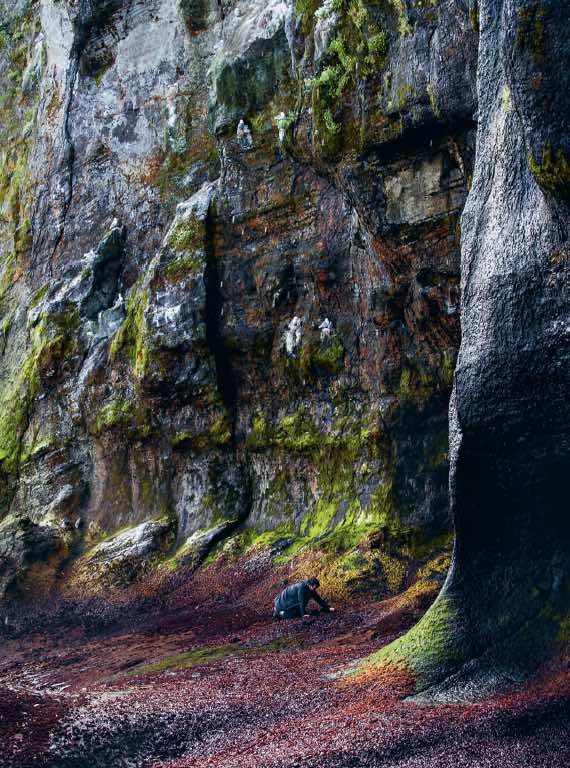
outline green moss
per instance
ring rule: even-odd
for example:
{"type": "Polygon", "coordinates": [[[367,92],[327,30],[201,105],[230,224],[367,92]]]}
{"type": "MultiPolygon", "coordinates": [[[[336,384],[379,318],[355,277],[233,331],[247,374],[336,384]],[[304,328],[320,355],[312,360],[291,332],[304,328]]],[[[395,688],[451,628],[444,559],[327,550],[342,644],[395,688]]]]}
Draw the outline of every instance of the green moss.
{"type": "Polygon", "coordinates": [[[167,657],[155,663],[141,666],[131,670],[125,674],[130,677],[145,675],[159,674],[166,671],[177,671],[189,669],[218,661],[228,657],[265,652],[271,652],[291,645],[292,641],[287,638],[279,638],[262,645],[250,646],[235,643],[219,646],[203,646],[182,653],[167,657]]]}
{"type": "Polygon", "coordinates": [[[440,552],[451,553],[453,547],[454,535],[452,532],[446,532],[434,537],[427,538],[423,535],[418,536],[411,542],[410,550],[412,557],[417,562],[433,557],[435,553],[440,552]]]}
{"type": "Polygon", "coordinates": [[[15,252],[17,259],[28,254],[32,244],[32,231],[30,219],[26,218],[22,221],[18,220],[18,224],[15,229],[14,234],[14,246],[15,252]]]}
{"type": "Polygon", "coordinates": [[[401,37],[409,36],[413,31],[408,16],[406,4],[406,0],[389,0],[397,15],[398,31],[401,37]]]}
{"type": "Polygon", "coordinates": [[[11,311],[1,319],[0,326],[0,338],[3,345],[7,338],[11,328],[14,319],[14,315],[11,311]]]}
{"type": "Polygon", "coordinates": [[[295,5],[295,10],[296,16],[300,19],[301,29],[305,36],[309,36],[313,32],[315,24],[315,13],[321,4],[321,0],[296,0],[295,5]]]}
{"type": "Polygon", "coordinates": [[[380,30],[370,35],[367,41],[368,50],[370,54],[378,54],[385,56],[388,50],[388,36],[384,30],[380,30]]]}
{"type": "Polygon", "coordinates": [[[289,87],[284,87],[279,93],[277,97],[270,102],[267,106],[255,113],[248,116],[247,122],[254,134],[262,136],[271,132],[282,129],[285,133],[285,138],[284,143],[289,146],[291,135],[291,129],[294,125],[297,119],[297,111],[291,108],[291,104],[292,96],[289,92],[289,87]],[[283,117],[279,116],[283,113],[283,117]]]}
{"type": "Polygon", "coordinates": [[[562,149],[554,150],[551,145],[545,144],[542,148],[541,157],[539,161],[535,160],[534,154],[531,153],[528,158],[529,167],[538,184],[544,189],[560,196],[567,197],[570,193],[570,164],[567,155],[562,149]]]}
{"type": "Polygon", "coordinates": [[[271,125],[271,118],[266,108],[256,114],[250,117],[248,123],[253,133],[259,135],[265,133],[271,125]]]}
{"type": "Polygon", "coordinates": [[[428,82],[427,87],[427,92],[429,99],[431,107],[433,113],[436,118],[441,118],[441,112],[438,105],[434,89],[432,84],[428,82]]]}
{"type": "Polygon", "coordinates": [[[144,315],[145,310],[148,304],[149,296],[148,289],[143,287],[143,281],[139,280],[132,288],[127,305],[126,318],[116,334],[110,346],[109,353],[109,361],[114,361],[120,351],[125,350],[131,362],[135,376],[142,378],[146,372],[149,358],[149,352],[144,315]]]}
{"type": "Polygon", "coordinates": [[[300,410],[292,415],[284,417],[277,425],[273,434],[273,444],[294,453],[307,454],[317,450],[320,444],[322,437],[313,423],[307,416],[305,412],[300,410]]]}
{"type": "Polygon", "coordinates": [[[252,451],[256,451],[263,450],[269,446],[271,441],[271,432],[265,416],[261,412],[254,415],[252,426],[246,438],[246,448],[252,451]]]}
{"type": "Polygon", "coordinates": [[[354,475],[344,469],[345,458],[341,454],[338,461],[333,461],[331,472],[320,472],[318,477],[321,494],[313,513],[309,513],[303,522],[301,532],[310,538],[317,537],[321,545],[325,545],[331,551],[345,551],[355,546],[368,536],[379,533],[385,543],[404,543],[409,536],[409,531],[400,524],[394,493],[392,471],[389,466],[383,471],[377,487],[366,506],[356,498],[354,488],[354,475]],[[337,518],[342,509],[342,517],[337,518]]]}
{"type": "Polygon", "coordinates": [[[77,351],[78,343],[76,335],[80,325],[79,313],[74,306],[66,311],[41,317],[39,321],[31,330],[32,352],[25,367],[41,372],[61,361],[66,360],[77,351]]]}
{"type": "Polygon", "coordinates": [[[41,303],[47,294],[50,286],[46,284],[36,291],[32,297],[30,303],[29,308],[32,309],[41,303]]]}
{"type": "Polygon", "coordinates": [[[259,532],[255,527],[249,527],[237,534],[228,542],[221,543],[214,554],[212,559],[219,557],[222,553],[228,555],[234,558],[246,554],[251,554],[257,551],[263,551],[273,546],[276,542],[290,539],[293,541],[297,539],[292,522],[285,522],[272,530],[259,532]]]}
{"type": "Polygon", "coordinates": [[[321,127],[324,131],[327,137],[327,141],[340,134],[341,130],[341,124],[334,119],[331,109],[327,107],[322,113],[321,118],[321,127]]]}
{"type": "Polygon", "coordinates": [[[399,393],[401,399],[412,399],[414,392],[411,385],[412,377],[412,372],[408,369],[403,369],[400,376],[399,393]]]}
{"type": "MultiPolygon", "coordinates": [[[[474,647],[469,616],[463,614],[461,601],[455,599],[452,594],[442,592],[421,620],[407,633],[364,660],[357,672],[370,667],[401,670],[415,680],[416,691],[421,691],[442,680],[451,676],[469,660],[481,656],[482,648],[474,647]]],[[[568,622],[567,603],[565,599],[562,604],[549,602],[537,612],[532,612],[529,619],[505,632],[506,624],[488,652],[492,654],[498,666],[516,667],[522,664],[529,671],[551,656],[568,638],[568,622]]],[[[411,594],[420,590],[429,582],[435,583],[447,569],[449,561],[444,552],[417,571],[417,583],[410,589],[411,594]]]]}
{"type": "Polygon", "coordinates": [[[337,417],[330,432],[322,433],[303,408],[294,413],[283,418],[273,426],[269,425],[264,414],[258,413],[254,418],[252,428],[246,440],[247,447],[251,450],[263,450],[269,447],[281,448],[289,452],[312,456],[323,450],[336,449],[358,453],[365,449],[376,457],[380,457],[384,451],[381,432],[372,418],[361,421],[354,421],[348,417],[337,417]]]}
{"type": "MultiPolygon", "coordinates": [[[[93,560],[97,559],[100,555],[98,548],[102,543],[112,541],[137,528],[140,524],[140,521],[135,523],[128,523],[117,528],[103,530],[97,523],[92,523],[89,528],[86,535],[86,541],[89,545],[89,549],[84,552],[81,557],[83,561],[88,563],[93,560]]],[[[172,520],[166,515],[159,517],[151,518],[148,522],[154,522],[160,525],[172,525],[172,520]]],[[[124,474],[123,469],[118,469],[122,477],[124,474]]]]}
{"type": "Polygon", "coordinates": [[[378,556],[380,562],[382,567],[383,577],[389,590],[393,594],[398,594],[401,590],[406,574],[408,566],[406,561],[382,551],[378,556]]]}
{"type": "Polygon", "coordinates": [[[0,464],[4,473],[16,472],[21,456],[23,437],[28,427],[35,399],[42,389],[42,375],[49,370],[53,370],[60,362],[69,358],[77,349],[77,332],[79,325],[78,312],[74,309],[67,312],[40,318],[39,322],[30,330],[30,347],[13,377],[6,382],[0,394],[0,464]]]}
{"type": "MultiPolygon", "coordinates": [[[[21,90],[22,79],[28,60],[35,29],[33,8],[29,6],[23,14],[6,22],[2,29],[4,70],[4,87],[0,96],[0,120],[2,127],[0,138],[0,223],[12,242],[10,249],[13,253],[11,260],[20,266],[23,259],[29,252],[32,234],[29,214],[33,192],[28,179],[28,158],[33,139],[34,124],[39,93],[25,94],[21,90]]],[[[15,273],[4,271],[2,293],[6,294],[9,279],[15,273]]]]}
{"type": "Polygon", "coordinates": [[[322,339],[318,336],[312,336],[306,337],[300,349],[294,356],[285,356],[281,362],[284,373],[291,385],[299,385],[304,386],[317,381],[325,377],[337,376],[343,368],[345,354],[343,345],[339,336],[335,334],[332,338],[322,339]]]}
{"type": "Polygon", "coordinates": [[[105,405],[101,410],[97,418],[95,425],[95,433],[99,434],[106,430],[121,426],[127,426],[131,423],[134,413],[134,405],[132,401],[121,399],[116,399],[105,405]]]}
{"type": "Polygon", "coordinates": [[[388,474],[378,486],[372,495],[369,510],[369,517],[373,521],[375,526],[383,529],[389,533],[392,538],[402,537],[404,530],[398,518],[393,477],[388,474]]]}
{"type": "Polygon", "coordinates": [[[232,440],[232,433],[228,415],[227,414],[216,419],[207,431],[197,432],[184,430],[174,435],[171,439],[171,444],[175,447],[183,447],[198,452],[204,452],[216,447],[221,448],[228,446],[232,440]]]}
{"type": "Polygon", "coordinates": [[[469,11],[469,17],[471,25],[474,31],[478,34],[480,33],[480,28],[479,11],[478,0],[472,0],[469,11]]]}
{"type": "Polygon", "coordinates": [[[51,450],[66,444],[58,443],[53,437],[47,436],[39,439],[35,436],[29,444],[26,440],[22,447],[22,451],[20,457],[20,464],[22,465],[33,459],[39,454],[47,450],[51,450]]]}
{"type": "Polygon", "coordinates": [[[442,356],[441,375],[441,379],[444,386],[450,389],[453,385],[456,357],[455,353],[449,351],[445,351],[442,356]]]}
{"type": "Polygon", "coordinates": [[[145,438],[150,436],[152,432],[150,414],[134,401],[123,397],[116,397],[102,407],[92,428],[92,433],[97,436],[107,431],[117,429],[124,430],[131,438],[145,438]]]}
{"type": "Polygon", "coordinates": [[[2,274],[0,278],[0,302],[4,301],[8,293],[13,281],[16,269],[16,256],[14,252],[10,251],[5,255],[2,266],[3,266],[2,274]]]}
{"type": "Polygon", "coordinates": [[[189,196],[192,190],[188,183],[189,172],[198,163],[203,163],[208,166],[214,166],[219,160],[216,144],[214,140],[207,131],[192,130],[194,119],[190,114],[186,126],[188,134],[184,140],[191,147],[191,151],[165,151],[156,158],[150,169],[146,169],[141,181],[155,185],[164,203],[173,205],[185,196],[189,196]]]}
{"type": "Polygon", "coordinates": [[[356,88],[357,83],[377,77],[379,70],[383,67],[388,49],[388,37],[385,31],[379,28],[362,0],[335,0],[333,6],[339,17],[338,31],[324,55],[325,68],[311,83],[312,91],[311,95],[314,127],[315,131],[315,147],[324,159],[333,159],[339,150],[342,142],[342,114],[343,100],[348,93],[356,88]]]}
{"type": "Polygon", "coordinates": [[[424,403],[438,391],[450,389],[453,383],[453,379],[455,363],[455,357],[453,352],[447,351],[442,354],[439,371],[421,367],[419,364],[414,365],[410,364],[402,369],[397,393],[402,401],[412,401],[418,404],[424,403]]]}
{"type": "Polygon", "coordinates": [[[307,511],[299,530],[300,538],[287,554],[294,555],[297,545],[301,547],[315,539],[341,549],[349,548],[373,531],[382,530],[384,537],[402,541],[410,537],[400,522],[395,495],[390,445],[373,416],[357,421],[353,416],[337,417],[328,431],[322,432],[302,408],[271,426],[264,414],[256,414],[246,441],[247,450],[260,452],[269,449],[304,458],[313,464],[316,481],[312,490],[316,497],[314,505],[307,511]],[[366,503],[358,497],[357,488],[363,475],[358,466],[372,460],[381,463],[378,486],[366,503]]]}
{"type": "Polygon", "coordinates": [[[189,216],[177,225],[169,237],[168,244],[172,249],[178,252],[186,252],[192,250],[202,248],[205,237],[205,223],[193,216],[189,216]]]}
{"type": "Polygon", "coordinates": [[[340,122],[337,121],[333,115],[332,107],[329,104],[329,98],[322,86],[317,85],[313,88],[312,95],[312,112],[314,125],[315,143],[318,150],[318,154],[324,159],[334,159],[340,150],[342,141],[341,132],[342,127],[340,122]]]}
{"type": "Polygon", "coordinates": [[[163,273],[166,278],[173,280],[177,280],[188,275],[196,274],[201,272],[204,266],[204,261],[201,254],[190,253],[168,263],[164,268],[163,273]]]}
{"type": "Polygon", "coordinates": [[[388,104],[390,110],[404,111],[408,103],[410,96],[413,95],[413,90],[409,83],[401,80],[396,87],[394,97],[388,104]]]}
{"type": "Polygon", "coordinates": [[[179,222],[169,236],[168,244],[172,250],[181,255],[164,266],[163,274],[166,278],[174,280],[196,273],[203,269],[205,261],[204,247],[205,235],[205,223],[192,215],[179,222]]]}
{"type": "Polygon", "coordinates": [[[168,670],[174,670],[179,671],[214,662],[227,657],[235,655],[243,651],[239,645],[234,644],[223,646],[198,648],[179,654],[167,657],[158,662],[138,667],[127,672],[127,676],[132,677],[146,675],[159,674],[168,670]]]}
{"type": "Polygon", "coordinates": [[[416,689],[421,690],[443,674],[452,670],[459,665],[462,659],[461,644],[456,642],[452,635],[458,630],[460,623],[457,610],[450,596],[440,595],[422,619],[408,632],[365,660],[362,666],[391,666],[411,674],[416,682],[416,689]]]}
{"type": "Polygon", "coordinates": [[[209,431],[209,435],[213,443],[218,446],[226,446],[232,441],[232,434],[231,429],[227,417],[220,417],[213,424],[209,431]]]}

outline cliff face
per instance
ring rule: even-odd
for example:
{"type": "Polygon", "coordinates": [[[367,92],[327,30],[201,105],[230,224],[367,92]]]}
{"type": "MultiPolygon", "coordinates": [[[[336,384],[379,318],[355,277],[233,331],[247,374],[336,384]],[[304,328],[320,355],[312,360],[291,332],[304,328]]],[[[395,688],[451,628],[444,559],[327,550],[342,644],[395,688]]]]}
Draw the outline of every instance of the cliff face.
{"type": "Polygon", "coordinates": [[[461,0],[421,3],[302,2],[218,3],[165,0],[93,1],[44,0],[2,5],[2,326],[0,455],[2,590],[40,573],[43,584],[86,553],[129,564],[133,573],[150,555],[193,562],[238,528],[288,547],[327,539],[346,550],[371,531],[396,547],[427,540],[449,531],[447,408],[459,338],[459,220],[472,174],[476,116],[477,7],[461,0]]]}

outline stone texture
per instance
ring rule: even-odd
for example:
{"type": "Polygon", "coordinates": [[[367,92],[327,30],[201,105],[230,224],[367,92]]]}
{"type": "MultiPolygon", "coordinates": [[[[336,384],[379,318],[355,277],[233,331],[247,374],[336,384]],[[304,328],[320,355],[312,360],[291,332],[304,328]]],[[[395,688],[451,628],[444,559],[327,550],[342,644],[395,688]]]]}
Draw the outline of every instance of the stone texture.
{"type": "Polygon", "coordinates": [[[159,549],[163,539],[169,528],[168,522],[151,520],[140,524],[123,532],[118,533],[110,539],[102,542],[91,549],[88,555],[88,559],[104,566],[118,561],[142,559],[156,553],[159,549]]]}
{"type": "Polygon", "coordinates": [[[570,367],[568,269],[568,176],[564,169],[570,140],[565,116],[570,108],[565,33],[570,19],[567,6],[560,3],[530,4],[492,0],[480,4],[481,37],[478,72],[479,116],[476,160],[472,186],[462,217],[461,303],[462,309],[462,337],[450,407],[451,493],[456,538],[453,564],[442,593],[420,624],[404,640],[387,649],[385,657],[414,668],[423,701],[473,701],[522,681],[559,647],[564,638],[569,607],[568,576],[569,533],[565,484],[570,455],[570,416],[567,393],[570,367]],[[544,104],[551,101],[553,109],[543,112],[544,104]]]}
{"type": "Polygon", "coordinates": [[[14,76],[22,92],[3,108],[11,124],[26,112],[34,115],[28,141],[7,135],[9,188],[3,206],[18,193],[20,204],[2,230],[5,292],[1,310],[7,329],[1,362],[2,390],[13,405],[13,390],[27,407],[13,411],[6,439],[10,452],[2,470],[2,514],[27,514],[40,525],[46,516],[71,523],[74,558],[91,546],[93,530],[102,536],[164,516],[172,520],[178,548],[196,532],[240,524],[262,531],[282,529],[284,538],[322,538],[338,529],[362,534],[380,527],[396,547],[448,532],[446,411],[459,335],[459,218],[470,181],[475,137],[473,80],[477,39],[465,4],[447,1],[431,11],[413,9],[410,31],[402,35],[395,10],[369,11],[386,34],[387,51],[378,69],[347,88],[335,116],[344,125],[336,156],[325,159],[319,148],[311,80],[331,62],[321,35],[288,4],[203,6],[148,0],[124,5],[41,1],[9,21],[26,42],[19,55],[10,44],[2,52],[2,77],[14,76]],[[252,148],[244,148],[234,135],[239,118],[252,129],[252,148]],[[28,78],[41,48],[41,76],[28,78]],[[33,376],[21,381],[14,372],[32,369],[33,376]],[[294,344],[286,342],[294,323],[294,344]]]}
{"type": "Polygon", "coordinates": [[[37,525],[28,518],[11,515],[0,521],[0,586],[2,593],[9,588],[17,587],[19,582],[26,574],[30,566],[46,560],[51,555],[63,546],[63,541],[59,531],[52,525],[37,525]]]}

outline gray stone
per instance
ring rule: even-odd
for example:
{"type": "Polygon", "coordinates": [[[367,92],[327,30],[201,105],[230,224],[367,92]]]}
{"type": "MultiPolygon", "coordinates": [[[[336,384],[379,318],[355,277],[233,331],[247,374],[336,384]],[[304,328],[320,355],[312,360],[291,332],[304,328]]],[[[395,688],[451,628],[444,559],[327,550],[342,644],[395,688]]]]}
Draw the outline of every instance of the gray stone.
{"type": "Polygon", "coordinates": [[[25,575],[27,568],[31,565],[46,558],[60,547],[62,542],[56,528],[52,525],[37,525],[25,516],[9,515],[0,522],[0,598],[4,596],[6,589],[14,584],[25,575]]]}
{"type": "Polygon", "coordinates": [[[145,560],[158,551],[164,543],[166,537],[171,528],[171,523],[167,520],[149,520],[116,534],[111,538],[98,544],[91,549],[87,556],[88,560],[101,565],[108,565],[122,561],[145,560]]]}
{"type": "Polygon", "coordinates": [[[334,9],[334,4],[333,0],[324,0],[323,4],[319,7],[315,14],[316,23],[314,33],[314,64],[318,68],[323,57],[334,37],[340,20],[339,15],[334,9]]]}

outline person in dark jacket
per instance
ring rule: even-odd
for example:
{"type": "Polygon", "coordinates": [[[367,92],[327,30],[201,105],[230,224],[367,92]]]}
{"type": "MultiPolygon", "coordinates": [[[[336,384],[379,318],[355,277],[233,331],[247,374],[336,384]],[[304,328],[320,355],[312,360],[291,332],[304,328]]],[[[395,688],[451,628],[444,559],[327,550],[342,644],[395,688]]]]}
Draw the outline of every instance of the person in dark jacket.
{"type": "Polygon", "coordinates": [[[297,583],[286,588],[275,598],[273,616],[277,619],[283,619],[296,618],[306,616],[307,604],[311,599],[318,603],[323,611],[328,612],[333,610],[323,598],[318,594],[317,589],[320,585],[319,580],[313,577],[297,583]]]}

